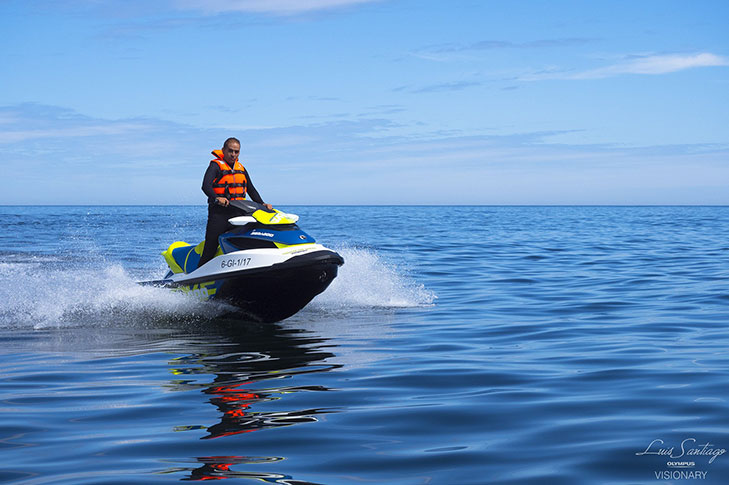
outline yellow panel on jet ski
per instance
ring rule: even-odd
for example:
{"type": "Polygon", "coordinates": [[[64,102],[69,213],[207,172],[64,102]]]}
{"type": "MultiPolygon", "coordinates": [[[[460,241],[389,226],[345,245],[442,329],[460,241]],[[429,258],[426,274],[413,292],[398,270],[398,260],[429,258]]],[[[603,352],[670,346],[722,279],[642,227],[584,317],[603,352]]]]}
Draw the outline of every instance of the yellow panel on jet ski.
{"type": "Polygon", "coordinates": [[[161,253],[164,257],[170,269],[174,273],[184,273],[183,268],[175,260],[172,253],[176,249],[187,246],[190,246],[190,244],[182,241],[178,241],[171,244],[168,249],[161,253]]]}
{"type": "Polygon", "coordinates": [[[298,217],[278,211],[273,208],[273,212],[271,212],[260,210],[256,210],[252,215],[258,222],[267,225],[290,224],[297,223],[298,217]]]}

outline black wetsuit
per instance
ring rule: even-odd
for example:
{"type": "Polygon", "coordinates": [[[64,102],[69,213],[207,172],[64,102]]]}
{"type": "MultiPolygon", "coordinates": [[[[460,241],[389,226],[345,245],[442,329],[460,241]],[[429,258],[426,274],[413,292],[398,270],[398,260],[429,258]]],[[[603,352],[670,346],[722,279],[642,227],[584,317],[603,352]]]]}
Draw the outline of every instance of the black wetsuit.
{"type": "MultiPolygon", "coordinates": [[[[202,186],[202,190],[208,197],[208,217],[205,238],[205,246],[198,265],[198,268],[214,257],[218,246],[218,237],[230,228],[228,219],[236,216],[243,215],[239,209],[230,206],[224,207],[215,203],[216,197],[220,197],[213,189],[213,181],[221,177],[221,170],[217,163],[211,162],[204,176],[202,186]]],[[[264,202],[253,185],[246,170],[245,175],[247,182],[246,186],[247,193],[251,200],[263,204],[264,202]]]]}

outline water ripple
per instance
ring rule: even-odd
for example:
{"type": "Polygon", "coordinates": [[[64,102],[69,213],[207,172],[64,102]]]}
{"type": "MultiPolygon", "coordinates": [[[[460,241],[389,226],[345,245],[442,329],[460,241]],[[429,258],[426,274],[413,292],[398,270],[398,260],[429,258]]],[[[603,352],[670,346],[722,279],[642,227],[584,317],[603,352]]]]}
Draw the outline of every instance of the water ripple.
{"type": "Polygon", "coordinates": [[[406,221],[379,207],[294,207],[316,239],[339,248],[347,261],[335,285],[303,311],[277,326],[245,324],[223,310],[136,289],[132,275],[156,273],[160,240],[196,239],[204,226],[204,209],[190,208],[53,208],[48,215],[31,208],[0,208],[0,295],[0,445],[5,459],[0,468],[0,482],[30,484],[163,483],[197,480],[265,481],[271,483],[639,484],[692,482],[660,478],[679,461],[693,461],[692,471],[708,473],[701,483],[724,484],[729,476],[729,456],[696,453],[676,458],[639,453],[658,440],[677,451],[688,445],[714,450],[729,449],[729,330],[728,207],[449,207],[456,224],[438,223],[442,208],[408,207],[406,221]],[[19,249],[30,228],[47,227],[51,215],[56,229],[40,238],[36,249],[19,249]],[[133,245],[127,241],[131,233],[142,233],[133,245]]]}

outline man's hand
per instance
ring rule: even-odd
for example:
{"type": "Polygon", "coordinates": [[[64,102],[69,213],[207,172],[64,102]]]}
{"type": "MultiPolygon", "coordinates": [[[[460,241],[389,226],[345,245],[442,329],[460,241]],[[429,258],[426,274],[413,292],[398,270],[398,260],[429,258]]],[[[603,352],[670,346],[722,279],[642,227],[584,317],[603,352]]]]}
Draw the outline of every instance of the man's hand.
{"type": "Polygon", "coordinates": [[[261,204],[265,207],[270,210],[273,210],[273,208],[271,204],[265,203],[263,204],[261,204]]]}
{"type": "Polygon", "coordinates": [[[216,197],[215,202],[219,205],[226,207],[229,205],[229,201],[227,198],[221,197],[216,197]]]}

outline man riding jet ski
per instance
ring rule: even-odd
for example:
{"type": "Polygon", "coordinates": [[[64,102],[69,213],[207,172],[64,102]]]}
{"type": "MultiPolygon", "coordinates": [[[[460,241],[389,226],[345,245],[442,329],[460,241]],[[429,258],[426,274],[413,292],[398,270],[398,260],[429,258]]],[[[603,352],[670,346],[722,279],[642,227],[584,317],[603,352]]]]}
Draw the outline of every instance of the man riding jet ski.
{"type": "Polygon", "coordinates": [[[205,241],[195,246],[182,242],[175,242],[162,253],[170,269],[163,280],[144,283],[197,294],[204,299],[221,300],[236,306],[251,319],[264,322],[275,322],[295,314],[317,295],[325,290],[337,275],[338,267],[344,263],[343,258],[337,253],[319,244],[296,225],[299,216],[282,212],[248,200],[233,200],[229,203],[246,215],[229,218],[232,228],[218,237],[219,246],[213,258],[198,268],[205,241]]]}

